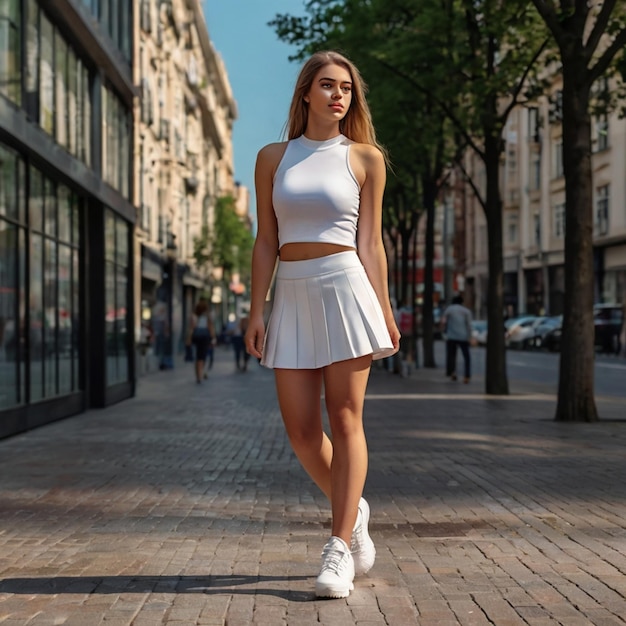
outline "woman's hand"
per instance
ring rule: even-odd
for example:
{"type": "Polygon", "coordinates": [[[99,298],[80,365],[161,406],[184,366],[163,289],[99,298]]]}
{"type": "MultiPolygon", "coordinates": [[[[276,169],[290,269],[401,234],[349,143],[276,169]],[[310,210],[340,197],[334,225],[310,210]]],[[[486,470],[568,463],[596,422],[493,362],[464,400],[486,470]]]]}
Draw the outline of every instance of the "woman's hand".
{"type": "Polygon", "coordinates": [[[399,350],[401,334],[396,323],[394,319],[386,319],[387,324],[387,328],[393,345],[396,353],[399,350]]]}
{"type": "Polygon", "coordinates": [[[265,325],[262,318],[255,319],[251,318],[245,335],[245,347],[247,352],[252,356],[258,359],[262,358],[262,353],[265,335],[265,325]]]}

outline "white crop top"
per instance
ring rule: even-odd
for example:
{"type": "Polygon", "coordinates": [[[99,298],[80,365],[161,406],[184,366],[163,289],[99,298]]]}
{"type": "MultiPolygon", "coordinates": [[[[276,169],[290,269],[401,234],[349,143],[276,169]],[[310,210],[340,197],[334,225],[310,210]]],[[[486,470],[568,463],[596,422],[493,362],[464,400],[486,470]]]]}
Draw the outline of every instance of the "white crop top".
{"type": "Polygon", "coordinates": [[[297,242],[321,242],[356,247],[356,235],[360,198],[360,188],[349,163],[349,149],[352,142],[342,134],[331,139],[323,141],[314,141],[303,136],[289,141],[275,174],[273,188],[273,205],[277,220],[279,245],[297,242]]]}

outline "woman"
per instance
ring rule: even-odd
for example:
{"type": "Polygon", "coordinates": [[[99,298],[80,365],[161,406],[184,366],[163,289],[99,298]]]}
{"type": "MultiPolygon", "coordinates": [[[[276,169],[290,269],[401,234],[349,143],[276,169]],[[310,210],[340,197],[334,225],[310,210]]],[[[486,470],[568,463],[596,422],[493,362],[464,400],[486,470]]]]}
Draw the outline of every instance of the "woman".
{"type": "Polygon", "coordinates": [[[362,495],[369,460],[363,426],[363,403],[372,359],[384,358],[398,351],[399,335],[388,295],[387,262],[382,240],[382,202],[386,176],[385,156],[376,139],[365,95],[365,86],[356,67],[342,55],[329,51],[316,53],[302,66],[289,111],[288,141],[265,146],[258,154],[255,172],[258,229],[253,252],[250,319],[245,338],[247,351],[264,365],[274,369],[279,404],[290,443],[306,471],[330,500],[332,513],[332,535],[322,551],[322,567],[314,588],[319,597],[346,597],[353,588],[354,575],[370,570],[376,551],[368,532],[369,508],[362,495]],[[263,316],[264,304],[278,257],[273,309],[266,330],[263,316]],[[323,386],[332,440],[323,432],[320,399],[323,386]]]}
{"type": "Polygon", "coordinates": [[[201,385],[202,379],[208,377],[204,371],[205,363],[207,356],[215,338],[214,326],[209,314],[209,306],[206,298],[200,298],[194,310],[191,320],[187,342],[188,346],[193,344],[195,348],[195,368],[196,382],[201,385]]]}

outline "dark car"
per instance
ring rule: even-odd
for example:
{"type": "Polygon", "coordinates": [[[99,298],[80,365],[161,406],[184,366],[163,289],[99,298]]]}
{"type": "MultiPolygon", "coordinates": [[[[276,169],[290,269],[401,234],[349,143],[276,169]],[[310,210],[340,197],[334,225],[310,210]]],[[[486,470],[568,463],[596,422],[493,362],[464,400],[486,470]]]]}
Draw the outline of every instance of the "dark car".
{"type": "MultiPolygon", "coordinates": [[[[540,324],[535,327],[535,334],[530,345],[535,348],[549,348],[546,344],[546,338],[550,336],[550,334],[557,330],[561,331],[562,323],[562,316],[553,316],[545,318],[540,324]]],[[[552,340],[554,341],[555,337],[553,335],[552,340]]]]}
{"type": "Polygon", "coordinates": [[[597,350],[604,353],[615,354],[619,354],[621,349],[620,335],[621,335],[624,318],[624,307],[620,304],[596,304],[594,307],[594,342],[597,350]]]}

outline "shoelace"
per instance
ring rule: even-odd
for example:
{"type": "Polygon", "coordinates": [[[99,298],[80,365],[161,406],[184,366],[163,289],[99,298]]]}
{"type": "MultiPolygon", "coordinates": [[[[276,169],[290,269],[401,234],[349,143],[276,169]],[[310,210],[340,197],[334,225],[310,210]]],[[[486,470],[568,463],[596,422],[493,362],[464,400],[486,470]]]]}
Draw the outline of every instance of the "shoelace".
{"type": "Polygon", "coordinates": [[[344,569],[347,563],[347,553],[344,552],[336,548],[328,547],[323,550],[322,555],[323,562],[321,571],[329,570],[337,573],[344,569]]]}
{"type": "Polygon", "coordinates": [[[359,513],[359,520],[357,524],[352,533],[351,540],[351,545],[350,547],[353,552],[359,548],[363,540],[363,526],[362,521],[360,518],[360,511],[359,513]]]}

